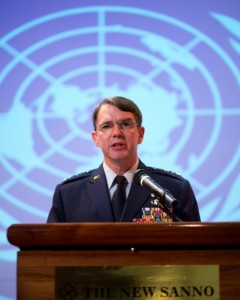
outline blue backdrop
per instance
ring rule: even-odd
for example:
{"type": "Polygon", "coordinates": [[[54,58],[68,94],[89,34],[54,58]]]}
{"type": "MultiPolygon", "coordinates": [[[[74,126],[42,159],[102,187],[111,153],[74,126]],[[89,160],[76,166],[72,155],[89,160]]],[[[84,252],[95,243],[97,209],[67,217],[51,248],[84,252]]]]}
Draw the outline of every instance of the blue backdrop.
{"type": "Polygon", "coordinates": [[[65,1],[0,0],[0,7],[0,204],[0,299],[15,299],[16,249],[7,243],[6,230],[12,223],[42,223],[46,221],[55,185],[68,176],[97,167],[102,161],[102,156],[91,140],[91,112],[96,103],[108,96],[121,95],[132,99],[139,105],[143,113],[143,124],[146,128],[145,140],[139,149],[139,155],[146,164],[178,172],[190,180],[198,200],[202,221],[240,221],[240,140],[239,136],[240,102],[240,5],[238,0],[210,1],[206,0],[196,1],[186,0],[110,1],[65,1]]]}

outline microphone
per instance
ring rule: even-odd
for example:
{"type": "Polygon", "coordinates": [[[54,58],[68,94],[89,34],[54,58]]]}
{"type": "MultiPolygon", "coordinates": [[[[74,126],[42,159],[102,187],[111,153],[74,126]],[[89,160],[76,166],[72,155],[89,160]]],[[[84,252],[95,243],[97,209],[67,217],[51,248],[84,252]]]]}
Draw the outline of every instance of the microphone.
{"type": "Polygon", "coordinates": [[[149,190],[157,197],[161,197],[159,198],[162,199],[171,207],[173,207],[177,206],[177,200],[172,196],[170,192],[163,188],[148,175],[146,170],[142,169],[138,169],[135,173],[133,179],[135,183],[147,188],[149,190]]]}

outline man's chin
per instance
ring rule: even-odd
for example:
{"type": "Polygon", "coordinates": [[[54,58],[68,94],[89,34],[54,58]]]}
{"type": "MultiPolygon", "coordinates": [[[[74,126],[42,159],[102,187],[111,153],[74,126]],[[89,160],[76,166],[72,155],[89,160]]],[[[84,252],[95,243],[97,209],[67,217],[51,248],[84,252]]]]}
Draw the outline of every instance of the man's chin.
{"type": "Polygon", "coordinates": [[[113,151],[115,152],[111,154],[111,159],[116,162],[122,162],[128,160],[128,158],[125,151],[113,151]]]}

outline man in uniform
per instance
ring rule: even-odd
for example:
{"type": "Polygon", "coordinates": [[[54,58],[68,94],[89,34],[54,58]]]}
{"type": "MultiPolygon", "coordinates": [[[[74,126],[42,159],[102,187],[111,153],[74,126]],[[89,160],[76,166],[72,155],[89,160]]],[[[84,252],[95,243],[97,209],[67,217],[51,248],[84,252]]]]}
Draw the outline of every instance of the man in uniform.
{"type": "Polygon", "coordinates": [[[132,220],[142,218],[142,207],[154,207],[152,201],[154,198],[149,190],[136,183],[133,179],[137,169],[144,169],[150,178],[151,178],[162,187],[170,192],[178,200],[178,205],[173,208],[173,214],[183,221],[200,221],[200,216],[198,206],[192,189],[189,182],[182,177],[174,173],[146,166],[138,157],[138,145],[142,143],[144,136],[145,130],[142,124],[142,116],[141,112],[135,103],[124,97],[116,96],[116,97],[104,99],[95,109],[92,117],[94,129],[92,133],[92,138],[96,146],[101,148],[103,155],[103,163],[96,169],[72,177],[57,186],[53,198],[53,203],[48,218],[47,222],[51,223],[56,222],[132,222],[132,220]]]}

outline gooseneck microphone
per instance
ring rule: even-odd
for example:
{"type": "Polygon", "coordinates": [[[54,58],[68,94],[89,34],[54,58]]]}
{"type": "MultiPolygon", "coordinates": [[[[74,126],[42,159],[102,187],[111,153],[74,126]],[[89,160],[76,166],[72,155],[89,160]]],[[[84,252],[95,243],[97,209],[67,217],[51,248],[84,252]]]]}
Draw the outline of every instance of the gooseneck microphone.
{"type": "Polygon", "coordinates": [[[163,201],[164,204],[168,204],[169,207],[173,207],[177,206],[178,201],[172,196],[170,192],[162,187],[156,182],[148,175],[146,170],[142,169],[138,169],[135,173],[133,178],[134,182],[142,186],[147,188],[152,193],[156,196],[155,197],[163,201]]]}

